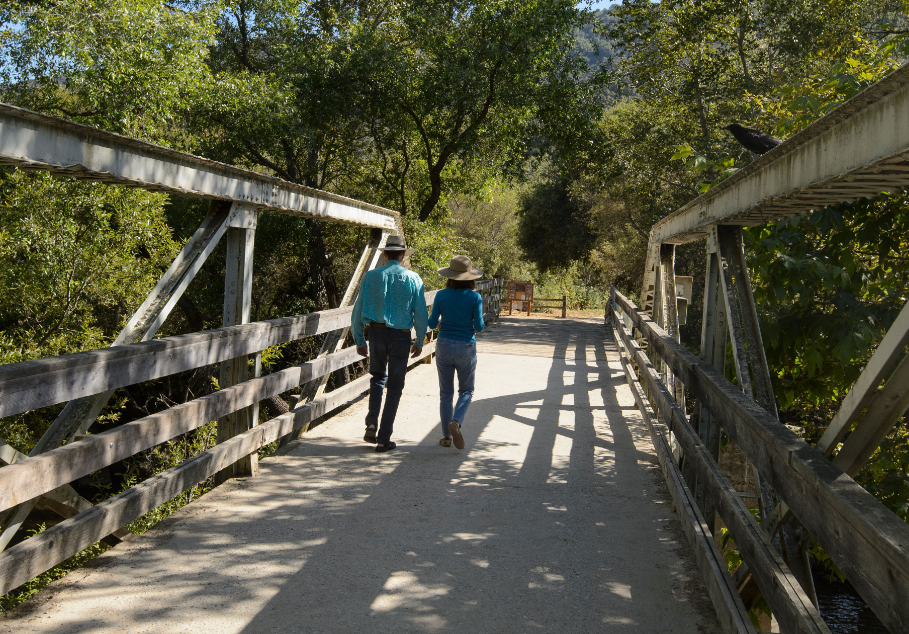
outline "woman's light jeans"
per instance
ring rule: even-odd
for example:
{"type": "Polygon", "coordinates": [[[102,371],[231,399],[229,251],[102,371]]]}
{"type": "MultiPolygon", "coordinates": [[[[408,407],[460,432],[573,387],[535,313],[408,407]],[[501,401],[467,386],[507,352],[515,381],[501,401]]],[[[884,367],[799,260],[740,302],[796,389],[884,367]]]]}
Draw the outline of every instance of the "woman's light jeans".
{"type": "Polygon", "coordinates": [[[440,413],[443,435],[449,436],[448,425],[453,418],[463,425],[465,417],[473,396],[477,358],[476,357],[476,345],[467,342],[443,338],[438,338],[436,346],[436,365],[439,379],[440,397],[440,413]],[[454,376],[456,372],[458,379],[458,398],[453,410],[454,384],[454,376]]]}

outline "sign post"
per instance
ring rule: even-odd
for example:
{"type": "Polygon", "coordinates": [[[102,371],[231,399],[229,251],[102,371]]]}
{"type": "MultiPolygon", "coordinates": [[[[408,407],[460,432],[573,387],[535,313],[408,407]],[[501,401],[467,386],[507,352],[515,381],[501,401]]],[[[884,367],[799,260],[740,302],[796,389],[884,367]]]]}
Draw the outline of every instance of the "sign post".
{"type": "Polygon", "coordinates": [[[509,316],[515,310],[522,312],[526,311],[528,318],[531,313],[531,305],[533,300],[534,286],[533,282],[529,280],[525,281],[515,280],[511,280],[508,287],[509,316]]]}

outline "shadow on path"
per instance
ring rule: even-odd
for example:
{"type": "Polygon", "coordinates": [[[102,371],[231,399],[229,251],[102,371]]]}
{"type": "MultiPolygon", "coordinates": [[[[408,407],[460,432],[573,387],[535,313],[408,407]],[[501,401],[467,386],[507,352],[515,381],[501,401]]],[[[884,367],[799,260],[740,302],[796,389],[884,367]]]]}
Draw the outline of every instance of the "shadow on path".
{"type": "Polygon", "coordinates": [[[499,347],[515,343],[506,323],[480,344],[478,392],[464,427],[468,445],[464,451],[439,448],[435,368],[420,368],[409,376],[395,434],[402,448],[384,456],[353,440],[361,433],[365,403],[358,404],[263,464],[263,477],[232,482],[189,506],[123,552],[103,558],[84,577],[42,608],[49,614],[29,616],[16,631],[67,632],[356,632],[720,632],[713,612],[678,529],[650,442],[624,381],[613,344],[602,325],[580,321],[544,344],[553,346],[552,358],[504,355],[499,347]]]}

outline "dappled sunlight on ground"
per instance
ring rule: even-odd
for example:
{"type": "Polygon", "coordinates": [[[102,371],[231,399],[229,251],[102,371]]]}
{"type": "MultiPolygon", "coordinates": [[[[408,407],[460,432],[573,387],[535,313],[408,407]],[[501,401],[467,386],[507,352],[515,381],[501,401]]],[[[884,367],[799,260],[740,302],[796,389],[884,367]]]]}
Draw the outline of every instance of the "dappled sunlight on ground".
{"type": "Polygon", "coordinates": [[[30,610],[0,620],[0,632],[187,632],[521,632],[588,633],[716,632],[720,631],[672,511],[647,433],[634,405],[607,331],[600,320],[506,319],[480,339],[476,397],[463,426],[466,450],[439,448],[438,389],[434,366],[419,366],[409,374],[394,434],[398,450],[379,455],[361,441],[365,403],[361,401],[263,463],[260,478],[232,481],[176,513],[140,539],[117,547],[48,589],[30,610]]]}

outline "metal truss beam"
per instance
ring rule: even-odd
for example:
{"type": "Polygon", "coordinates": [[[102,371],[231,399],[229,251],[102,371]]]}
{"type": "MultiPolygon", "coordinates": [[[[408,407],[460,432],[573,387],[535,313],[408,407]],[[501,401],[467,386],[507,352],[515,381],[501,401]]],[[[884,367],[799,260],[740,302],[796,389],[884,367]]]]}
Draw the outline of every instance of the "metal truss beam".
{"type": "Polygon", "coordinates": [[[211,198],[254,205],[259,210],[281,212],[314,218],[383,229],[397,234],[400,230],[399,215],[394,211],[236,167],[5,104],[0,104],[0,163],[92,180],[193,197],[211,198]]]}

